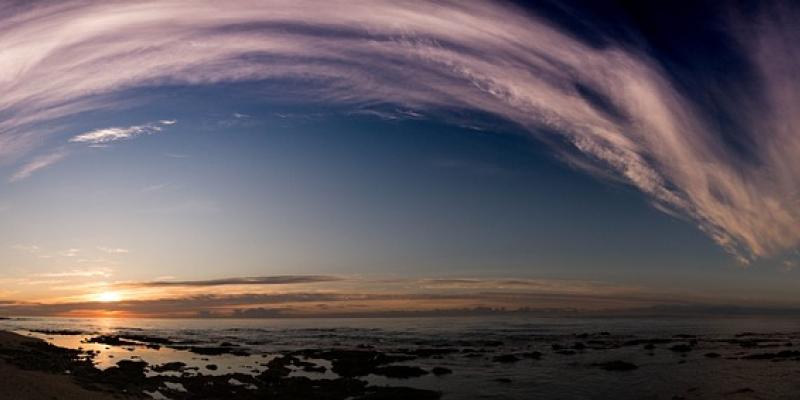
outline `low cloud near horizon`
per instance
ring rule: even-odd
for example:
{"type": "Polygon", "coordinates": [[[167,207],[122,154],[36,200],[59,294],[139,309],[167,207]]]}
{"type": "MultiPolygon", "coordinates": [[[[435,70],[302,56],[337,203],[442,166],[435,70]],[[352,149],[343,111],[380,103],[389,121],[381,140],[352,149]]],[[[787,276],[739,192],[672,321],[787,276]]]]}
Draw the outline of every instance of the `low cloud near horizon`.
{"type": "Polygon", "coordinates": [[[772,313],[793,308],[779,302],[758,304],[737,302],[735,298],[698,293],[656,290],[646,287],[577,280],[484,278],[367,279],[354,277],[299,276],[235,277],[193,281],[162,281],[107,283],[84,288],[91,292],[118,291],[121,300],[109,302],[83,298],[69,298],[48,302],[18,301],[0,301],[0,316],[172,317],[306,317],[403,317],[530,314],[535,315],[588,315],[604,313],[618,315],[646,314],[737,313],[772,313]]]}

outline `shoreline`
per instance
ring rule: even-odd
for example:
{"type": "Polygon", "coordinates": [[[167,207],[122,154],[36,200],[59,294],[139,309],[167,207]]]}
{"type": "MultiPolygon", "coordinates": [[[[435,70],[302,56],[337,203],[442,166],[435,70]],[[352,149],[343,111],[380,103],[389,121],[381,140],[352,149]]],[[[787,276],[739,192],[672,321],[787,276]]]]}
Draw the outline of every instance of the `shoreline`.
{"type": "Polygon", "coordinates": [[[636,399],[644,397],[684,399],[709,398],[796,398],[797,387],[781,377],[800,372],[800,332],[798,322],[765,325],[759,320],[747,325],[725,323],[721,324],[662,323],[644,326],[638,323],[521,325],[405,326],[271,326],[227,325],[187,326],[180,322],[167,326],[132,325],[124,327],[87,325],[84,320],[65,324],[12,325],[6,328],[19,334],[0,332],[0,360],[11,392],[0,385],[0,399],[100,399],[115,398],[173,400],[234,399],[404,400],[473,399],[482,395],[506,398],[586,398],[587,389],[603,398],[636,399]],[[39,381],[70,386],[39,388],[39,381]],[[36,394],[21,391],[20,385],[36,388],[36,394]]]}
{"type": "MultiPolygon", "coordinates": [[[[72,363],[68,362],[76,352],[50,345],[39,339],[5,331],[0,331],[0,377],[0,400],[37,399],[86,400],[136,399],[141,397],[134,397],[121,393],[115,393],[111,391],[91,390],[80,385],[69,369],[59,370],[65,367],[71,367],[72,363]]],[[[76,360],[76,366],[80,362],[76,360]]]]}
{"type": "MultiPolygon", "coordinates": [[[[405,374],[408,367],[384,367],[384,365],[397,360],[374,351],[360,350],[329,351],[329,355],[342,364],[342,376],[331,379],[313,379],[303,376],[291,376],[293,367],[314,367],[300,358],[310,350],[282,353],[261,364],[265,369],[255,375],[236,372],[220,375],[189,374],[186,364],[177,360],[158,365],[151,365],[135,356],[117,361],[115,365],[101,370],[95,364],[96,351],[58,347],[38,338],[0,330],[0,371],[4,379],[0,379],[0,400],[37,399],[81,400],[140,399],[180,400],[197,399],[222,399],[231,398],[247,400],[268,398],[281,400],[308,399],[399,400],[403,399],[438,400],[441,396],[440,392],[401,386],[374,386],[359,377],[383,367],[394,373],[405,374]],[[174,375],[151,375],[147,371],[170,372],[174,375]],[[165,387],[169,392],[169,398],[162,393],[165,387]]],[[[111,345],[125,345],[115,336],[99,336],[96,340],[111,345]]],[[[213,348],[193,348],[194,352],[217,350],[213,348]]],[[[155,340],[143,336],[141,340],[155,340]]]]}

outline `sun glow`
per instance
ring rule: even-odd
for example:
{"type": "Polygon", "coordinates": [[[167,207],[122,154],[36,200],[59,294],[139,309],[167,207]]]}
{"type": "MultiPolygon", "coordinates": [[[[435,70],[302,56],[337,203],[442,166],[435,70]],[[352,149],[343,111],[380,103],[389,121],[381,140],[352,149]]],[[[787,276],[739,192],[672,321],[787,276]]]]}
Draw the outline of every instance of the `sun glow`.
{"type": "Polygon", "coordinates": [[[96,301],[103,302],[113,302],[120,301],[122,297],[120,293],[116,292],[101,292],[103,293],[99,293],[94,296],[96,301]]]}

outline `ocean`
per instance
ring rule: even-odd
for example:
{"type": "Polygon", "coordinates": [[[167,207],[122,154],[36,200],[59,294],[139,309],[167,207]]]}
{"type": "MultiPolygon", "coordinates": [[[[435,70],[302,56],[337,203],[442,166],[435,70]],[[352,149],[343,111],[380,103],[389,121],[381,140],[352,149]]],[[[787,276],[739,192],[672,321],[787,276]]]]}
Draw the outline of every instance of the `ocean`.
{"type": "Polygon", "coordinates": [[[548,318],[498,317],[363,319],[131,319],[38,318],[2,319],[0,329],[38,337],[55,345],[86,351],[100,369],[112,367],[122,360],[147,361],[149,375],[175,376],[176,382],[149,394],[155,399],[168,399],[183,390],[177,377],[194,374],[223,375],[238,373],[255,375],[266,370],[268,361],[283,353],[302,351],[309,368],[292,367],[292,374],[317,379],[336,379],[335,360],[307,350],[355,350],[402,356],[388,364],[415,367],[409,375],[369,373],[358,377],[374,385],[401,386],[438,391],[445,400],[488,399],[667,399],[732,398],[789,399],[800,398],[800,333],[800,320],[783,318],[548,318]],[[180,371],[152,368],[178,360],[186,365],[180,371]]]}

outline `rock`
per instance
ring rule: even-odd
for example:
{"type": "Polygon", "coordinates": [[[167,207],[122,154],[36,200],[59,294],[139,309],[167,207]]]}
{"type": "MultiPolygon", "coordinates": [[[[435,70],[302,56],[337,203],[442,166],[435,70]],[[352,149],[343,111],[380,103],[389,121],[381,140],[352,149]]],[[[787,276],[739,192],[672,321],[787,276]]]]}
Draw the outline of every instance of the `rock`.
{"type": "Polygon", "coordinates": [[[520,358],[512,354],[503,354],[505,355],[501,355],[493,357],[493,361],[495,362],[504,363],[513,363],[517,362],[521,359],[520,358]]]}
{"type": "Polygon", "coordinates": [[[785,351],[781,351],[777,353],[765,353],[753,354],[747,355],[742,357],[742,359],[751,360],[761,360],[782,359],[800,357],[800,351],[791,351],[787,350],[785,351]]]}
{"type": "Polygon", "coordinates": [[[422,358],[426,358],[430,357],[441,356],[456,353],[460,351],[455,348],[421,348],[419,349],[405,351],[404,354],[406,354],[422,358]]]}
{"type": "Polygon", "coordinates": [[[684,344],[679,344],[671,347],[670,348],[671,351],[675,352],[679,352],[683,353],[688,352],[693,350],[693,349],[690,345],[684,344]]]}
{"type": "Polygon", "coordinates": [[[748,387],[746,387],[734,391],[725,393],[726,395],[741,394],[747,393],[751,393],[755,392],[754,390],[748,387]]]}
{"type": "Polygon", "coordinates": [[[139,391],[144,387],[148,386],[145,370],[148,364],[143,361],[121,360],[113,367],[108,368],[95,374],[92,378],[92,382],[106,384],[116,388],[125,390],[131,392],[135,392],[139,391]]]}
{"type": "Polygon", "coordinates": [[[619,360],[612,361],[603,363],[595,363],[590,366],[601,368],[605,370],[612,371],[628,371],[638,369],[636,365],[631,363],[619,360]]]}
{"type": "Polygon", "coordinates": [[[296,353],[309,357],[325,359],[331,362],[333,372],[343,377],[349,377],[364,376],[370,374],[378,367],[395,362],[408,361],[417,357],[406,355],[391,355],[372,350],[328,350],[324,351],[314,350],[296,353]]]}
{"type": "Polygon", "coordinates": [[[119,336],[107,335],[101,335],[86,339],[82,342],[87,343],[91,343],[104,344],[112,346],[132,346],[139,345],[139,343],[134,342],[121,339],[119,336]]]}
{"type": "Polygon", "coordinates": [[[152,371],[159,373],[171,371],[179,372],[183,370],[186,366],[186,364],[182,362],[169,362],[164,364],[153,366],[151,368],[152,371]]]}
{"type": "Polygon", "coordinates": [[[150,344],[167,345],[171,345],[176,343],[170,339],[164,338],[151,336],[131,334],[126,334],[118,336],[121,338],[150,344]]]}
{"type": "Polygon", "coordinates": [[[205,355],[216,355],[229,354],[239,356],[248,356],[251,354],[244,350],[236,348],[224,347],[189,347],[185,349],[196,354],[205,355]]]}
{"type": "Polygon", "coordinates": [[[423,376],[429,373],[420,367],[412,366],[383,366],[374,369],[372,374],[376,375],[385,376],[391,378],[405,379],[423,376]]]}
{"type": "Polygon", "coordinates": [[[77,330],[70,330],[66,329],[60,330],[38,329],[32,329],[29,331],[37,333],[51,335],[60,335],[71,336],[84,335],[88,334],[88,332],[77,330]]]}
{"type": "Polygon", "coordinates": [[[218,366],[214,364],[208,364],[207,366],[206,364],[206,369],[211,370],[213,371],[218,370],[218,366]]]}
{"type": "MultiPolygon", "coordinates": [[[[404,387],[367,387],[367,394],[361,397],[358,397],[358,400],[407,400],[411,399],[418,400],[437,400],[441,398],[441,393],[429,390],[404,387]]],[[[319,397],[304,397],[306,399],[317,398],[319,397]]]]}
{"type": "Polygon", "coordinates": [[[541,352],[535,351],[531,351],[533,352],[529,352],[518,354],[522,357],[531,359],[535,359],[537,360],[541,358],[543,354],[541,352]]]}
{"type": "Polygon", "coordinates": [[[443,367],[435,367],[430,371],[436,376],[441,376],[445,375],[452,374],[453,371],[451,369],[443,367]]]}
{"type": "Polygon", "coordinates": [[[305,365],[301,367],[303,371],[311,373],[325,373],[328,369],[324,366],[318,365],[305,365]]]}

